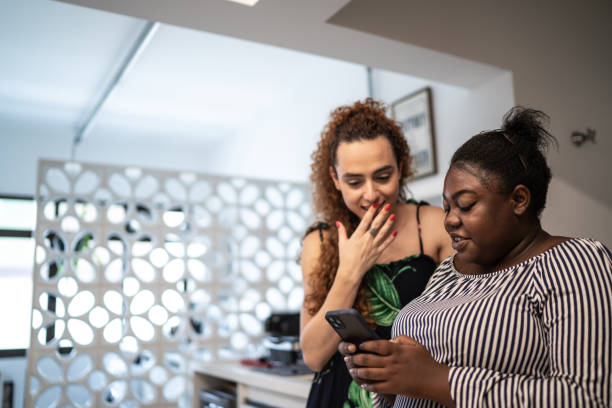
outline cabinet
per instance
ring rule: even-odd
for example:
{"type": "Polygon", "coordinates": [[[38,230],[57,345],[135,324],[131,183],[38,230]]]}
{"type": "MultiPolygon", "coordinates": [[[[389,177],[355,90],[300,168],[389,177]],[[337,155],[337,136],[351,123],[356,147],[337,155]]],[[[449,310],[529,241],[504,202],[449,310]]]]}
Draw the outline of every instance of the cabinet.
{"type": "Polygon", "coordinates": [[[193,408],[199,408],[199,391],[207,389],[220,389],[235,394],[238,408],[246,408],[257,405],[257,403],[280,408],[303,408],[306,403],[313,375],[283,376],[256,371],[251,368],[245,367],[236,362],[216,362],[214,363],[196,363],[193,367],[194,395],[193,408]]]}

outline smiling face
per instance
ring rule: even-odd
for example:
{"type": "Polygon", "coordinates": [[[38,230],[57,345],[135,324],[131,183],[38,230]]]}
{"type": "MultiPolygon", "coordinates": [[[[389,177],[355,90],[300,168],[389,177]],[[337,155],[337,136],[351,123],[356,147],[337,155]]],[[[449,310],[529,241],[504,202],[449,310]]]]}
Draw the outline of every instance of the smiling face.
{"type": "Polygon", "coordinates": [[[454,166],[449,169],[445,179],[443,195],[443,205],[446,213],[445,222],[445,228],[451,237],[453,247],[457,252],[456,258],[462,263],[476,264],[486,269],[499,264],[512,250],[522,238],[522,231],[518,218],[524,211],[522,206],[518,207],[512,193],[502,193],[495,191],[495,180],[483,185],[483,171],[473,166],[458,167],[454,166]]]}
{"type": "Polygon", "coordinates": [[[397,203],[399,194],[399,169],[391,145],[385,136],[380,136],[371,140],[362,140],[351,142],[341,142],[338,146],[336,154],[336,163],[335,168],[330,168],[330,173],[336,187],[341,193],[344,201],[349,210],[361,219],[367,210],[374,202],[383,203],[389,203],[393,206],[397,203]]]}

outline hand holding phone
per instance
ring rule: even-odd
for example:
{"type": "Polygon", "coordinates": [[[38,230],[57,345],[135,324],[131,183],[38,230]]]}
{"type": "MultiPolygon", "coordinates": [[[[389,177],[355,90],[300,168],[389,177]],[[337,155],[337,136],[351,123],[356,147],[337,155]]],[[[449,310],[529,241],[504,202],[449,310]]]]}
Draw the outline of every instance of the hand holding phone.
{"type": "Polygon", "coordinates": [[[329,311],[325,314],[325,318],[335,331],[339,334],[343,341],[358,345],[363,342],[371,340],[379,340],[380,338],[376,332],[370,328],[360,313],[354,309],[341,309],[339,310],[333,310],[329,311]]]}

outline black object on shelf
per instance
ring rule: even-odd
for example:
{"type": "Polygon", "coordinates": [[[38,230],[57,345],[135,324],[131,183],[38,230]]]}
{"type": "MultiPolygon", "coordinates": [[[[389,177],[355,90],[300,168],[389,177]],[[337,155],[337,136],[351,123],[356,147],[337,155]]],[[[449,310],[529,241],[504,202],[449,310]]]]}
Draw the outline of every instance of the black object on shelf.
{"type": "Polygon", "coordinates": [[[269,336],[263,339],[263,346],[268,350],[269,356],[267,360],[272,364],[293,364],[302,359],[298,336],[269,336]]]}
{"type": "Polygon", "coordinates": [[[200,392],[200,408],[236,408],[236,396],[230,393],[224,391],[212,389],[213,390],[205,390],[200,392]]]}
{"type": "Polygon", "coordinates": [[[5,381],[2,385],[3,389],[2,396],[2,408],[13,408],[13,402],[14,382],[12,381],[5,381]]]}
{"type": "Polygon", "coordinates": [[[255,401],[247,398],[246,403],[249,407],[254,408],[280,408],[275,406],[259,402],[260,401],[255,401]]]}
{"type": "Polygon", "coordinates": [[[273,313],[265,320],[264,327],[269,336],[277,337],[294,336],[298,337],[300,328],[300,319],[299,312],[283,312],[279,313],[273,313]]]}
{"type": "Polygon", "coordinates": [[[269,374],[273,374],[283,376],[287,376],[304,375],[311,374],[314,372],[300,360],[296,362],[291,364],[274,364],[269,367],[254,367],[253,370],[269,374]]]}

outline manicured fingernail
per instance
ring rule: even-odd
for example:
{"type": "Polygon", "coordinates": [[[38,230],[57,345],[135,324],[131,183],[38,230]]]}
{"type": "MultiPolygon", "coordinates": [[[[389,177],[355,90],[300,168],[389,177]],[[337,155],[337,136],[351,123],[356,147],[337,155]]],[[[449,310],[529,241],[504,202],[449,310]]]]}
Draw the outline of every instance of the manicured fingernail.
{"type": "Polygon", "coordinates": [[[349,358],[350,357],[346,356],[344,358],[345,363],[348,363],[349,362],[349,358]]]}
{"type": "Polygon", "coordinates": [[[349,370],[350,374],[352,375],[356,375],[357,370],[354,368],[353,368],[349,370]]]}
{"type": "Polygon", "coordinates": [[[336,224],[337,228],[340,228],[340,222],[338,221],[336,221],[336,224]]]}
{"type": "Polygon", "coordinates": [[[367,390],[368,384],[362,384],[361,387],[366,390],[367,390]]]}
{"type": "Polygon", "coordinates": [[[391,207],[391,203],[390,205],[389,203],[385,205],[384,208],[385,211],[389,211],[391,207]]]}
{"type": "Polygon", "coordinates": [[[376,209],[377,208],[379,204],[377,203],[379,202],[375,202],[371,205],[376,209]]]}
{"type": "Polygon", "coordinates": [[[393,221],[395,218],[395,214],[392,214],[389,218],[390,221],[393,221]]]}
{"type": "Polygon", "coordinates": [[[396,237],[398,233],[397,229],[396,232],[395,230],[392,234],[393,237],[396,237]]]}

